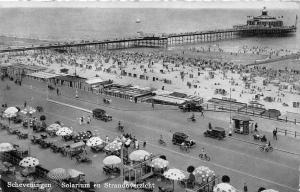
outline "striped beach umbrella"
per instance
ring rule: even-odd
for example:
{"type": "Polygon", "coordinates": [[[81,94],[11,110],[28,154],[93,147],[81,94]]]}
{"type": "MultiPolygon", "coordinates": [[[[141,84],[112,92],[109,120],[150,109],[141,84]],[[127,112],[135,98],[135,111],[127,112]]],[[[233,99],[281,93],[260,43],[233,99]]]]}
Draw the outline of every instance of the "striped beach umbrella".
{"type": "Polygon", "coordinates": [[[19,165],[23,167],[34,167],[38,165],[39,165],[39,160],[33,157],[26,157],[20,161],[19,165]]]}
{"type": "Polygon", "coordinates": [[[47,175],[50,179],[57,180],[62,180],[67,179],[71,176],[70,175],[67,170],[66,170],[62,168],[57,168],[50,170],[47,175]]]}
{"type": "Polygon", "coordinates": [[[12,144],[8,143],[1,143],[0,146],[0,152],[6,152],[14,150],[14,148],[12,144]]]}
{"type": "Polygon", "coordinates": [[[100,138],[98,137],[92,137],[87,141],[86,145],[90,147],[93,147],[98,146],[102,144],[103,144],[104,141],[100,138]]]}

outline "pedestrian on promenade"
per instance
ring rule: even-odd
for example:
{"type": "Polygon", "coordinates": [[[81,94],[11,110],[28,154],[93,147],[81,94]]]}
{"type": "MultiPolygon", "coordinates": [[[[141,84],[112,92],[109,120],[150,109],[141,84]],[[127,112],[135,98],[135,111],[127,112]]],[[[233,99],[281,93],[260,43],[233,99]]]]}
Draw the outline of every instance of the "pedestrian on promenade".
{"type": "Polygon", "coordinates": [[[26,100],[24,103],[24,108],[26,108],[27,104],[26,100]]]}
{"type": "Polygon", "coordinates": [[[87,118],[87,124],[90,124],[91,123],[91,119],[89,115],[87,118]]]}
{"type": "Polygon", "coordinates": [[[135,140],[135,149],[138,150],[139,148],[139,144],[138,140],[135,140]]]}
{"type": "Polygon", "coordinates": [[[144,141],[143,144],[143,148],[147,147],[146,146],[146,141],[144,141]]]}
{"type": "Polygon", "coordinates": [[[204,113],[202,108],[201,113],[201,117],[204,117],[204,113]]]}
{"type": "Polygon", "coordinates": [[[249,192],[248,191],[247,183],[244,183],[243,191],[245,192],[249,192]]]}
{"type": "Polygon", "coordinates": [[[255,127],[254,132],[255,132],[259,131],[257,130],[258,126],[256,122],[255,124],[255,127]]]}
{"type": "Polygon", "coordinates": [[[154,111],[154,102],[152,102],[152,108],[154,111]]]}
{"type": "Polygon", "coordinates": [[[277,130],[276,127],[273,131],[273,139],[275,140],[279,139],[277,137],[277,130]]]}
{"type": "Polygon", "coordinates": [[[82,117],[80,117],[80,125],[82,125],[84,120],[84,118],[82,117]]]}
{"type": "Polygon", "coordinates": [[[57,87],[56,93],[57,91],[57,97],[59,94],[59,89],[57,87]]]}

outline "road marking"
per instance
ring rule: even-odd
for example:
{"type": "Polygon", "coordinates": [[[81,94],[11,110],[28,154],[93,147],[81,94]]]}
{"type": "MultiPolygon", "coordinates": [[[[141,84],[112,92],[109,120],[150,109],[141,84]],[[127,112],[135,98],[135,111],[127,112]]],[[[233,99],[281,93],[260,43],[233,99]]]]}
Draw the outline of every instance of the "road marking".
{"type": "MultiPolygon", "coordinates": [[[[226,167],[217,163],[209,162],[206,163],[213,165],[217,167],[220,167],[224,169],[244,175],[250,177],[267,182],[285,188],[292,190],[297,190],[297,189],[289,187],[289,186],[272,181],[267,179],[263,178],[250,174],[237,170],[232,168],[226,167]]],[[[191,158],[195,160],[201,160],[197,157],[189,155],[170,149],[163,147],[150,143],[149,144],[149,145],[163,150],[168,151],[172,153],[178,154],[185,157],[191,158]]],[[[107,130],[97,126],[90,126],[94,129],[95,128],[100,129],[106,132],[110,133],[114,135],[118,135],[120,134],[109,130],[107,130]]],[[[47,112],[46,113],[66,119],[73,122],[78,122],[75,120],[71,119],[67,117],[57,115],[53,113],[47,112]]]]}

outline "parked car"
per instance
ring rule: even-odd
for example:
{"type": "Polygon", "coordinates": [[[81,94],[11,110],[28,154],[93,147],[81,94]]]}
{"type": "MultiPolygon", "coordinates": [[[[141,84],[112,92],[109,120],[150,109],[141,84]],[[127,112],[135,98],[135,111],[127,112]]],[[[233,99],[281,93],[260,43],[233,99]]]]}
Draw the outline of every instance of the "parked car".
{"type": "Polygon", "coordinates": [[[98,108],[96,109],[95,109],[91,112],[93,112],[93,117],[96,119],[100,120],[105,121],[105,122],[110,121],[112,120],[112,116],[108,115],[105,110],[103,110],[98,108]]]}
{"type": "Polygon", "coordinates": [[[184,104],[179,106],[179,109],[183,112],[199,112],[203,111],[203,107],[201,105],[194,103],[186,103],[184,104]]]}
{"type": "Polygon", "coordinates": [[[211,129],[208,129],[208,130],[204,132],[204,136],[207,137],[216,138],[220,140],[226,137],[225,129],[220,127],[215,127],[211,129]]]}

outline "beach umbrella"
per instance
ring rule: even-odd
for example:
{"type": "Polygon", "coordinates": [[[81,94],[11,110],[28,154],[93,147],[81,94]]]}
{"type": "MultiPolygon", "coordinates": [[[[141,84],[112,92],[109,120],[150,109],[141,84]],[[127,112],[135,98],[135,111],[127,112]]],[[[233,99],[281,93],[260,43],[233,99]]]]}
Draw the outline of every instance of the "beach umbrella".
{"type": "Polygon", "coordinates": [[[265,190],[261,191],[263,192],[279,192],[277,190],[271,189],[267,189],[265,190]]]}
{"type": "Polygon", "coordinates": [[[120,142],[115,141],[113,142],[112,142],[106,145],[104,149],[108,151],[115,152],[113,151],[117,151],[121,149],[122,143],[120,142]]]}
{"type": "Polygon", "coordinates": [[[232,186],[228,183],[221,183],[217,184],[215,187],[214,185],[213,192],[236,192],[237,190],[232,186]]]}
{"type": "Polygon", "coordinates": [[[194,171],[193,173],[197,178],[201,178],[202,180],[211,176],[214,176],[215,174],[215,172],[211,170],[207,167],[203,166],[199,166],[201,167],[197,167],[194,171]]]}
{"type": "Polygon", "coordinates": [[[14,148],[12,144],[8,143],[1,143],[0,146],[0,152],[6,152],[14,150],[14,148]]]}
{"type": "Polygon", "coordinates": [[[117,157],[119,156],[112,155],[110,156],[106,156],[108,157],[104,158],[103,163],[105,165],[116,165],[121,163],[121,158],[117,157]]]}
{"type": "Polygon", "coordinates": [[[59,129],[56,133],[56,134],[60,136],[64,136],[71,135],[73,131],[70,129],[66,127],[63,127],[59,129]]]}
{"type": "Polygon", "coordinates": [[[103,144],[103,140],[101,138],[97,137],[92,137],[87,141],[86,145],[90,147],[93,147],[98,146],[102,144],[103,144]]]}
{"type": "Polygon", "coordinates": [[[180,169],[172,168],[174,169],[170,169],[165,172],[164,172],[163,176],[168,179],[173,180],[173,192],[174,190],[174,181],[178,181],[182,180],[186,177],[183,171],[179,170],[180,169]]]}
{"type": "Polygon", "coordinates": [[[75,178],[79,176],[80,175],[84,175],[84,173],[80,171],[73,169],[68,169],[67,171],[69,175],[71,178],[75,178]]]}
{"type": "Polygon", "coordinates": [[[136,150],[129,154],[129,159],[133,161],[140,161],[145,160],[145,158],[150,156],[150,153],[144,150],[136,150]]]}
{"type": "Polygon", "coordinates": [[[36,109],[32,107],[28,107],[24,108],[22,111],[21,109],[21,113],[26,114],[24,115],[31,114],[32,114],[36,112],[36,109]]]}
{"type": "Polygon", "coordinates": [[[55,124],[52,124],[45,129],[48,131],[57,131],[62,127],[58,124],[54,123],[55,124]]]}
{"type": "Polygon", "coordinates": [[[34,167],[38,165],[39,164],[39,160],[33,157],[26,157],[20,161],[19,165],[23,167],[34,167]]]}
{"type": "Polygon", "coordinates": [[[14,114],[20,111],[15,107],[9,107],[3,112],[6,114],[14,114]]]}
{"type": "Polygon", "coordinates": [[[57,168],[50,170],[47,175],[50,179],[57,180],[62,180],[67,179],[71,176],[70,175],[67,170],[66,170],[62,168],[57,168]]]}
{"type": "Polygon", "coordinates": [[[152,168],[157,168],[161,169],[165,168],[169,165],[169,161],[159,158],[155,158],[157,159],[153,159],[150,163],[149,166],[154,167],[152,168]]]}

